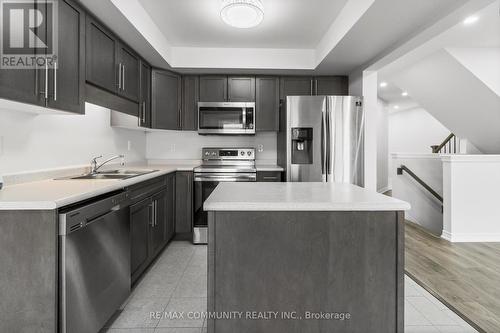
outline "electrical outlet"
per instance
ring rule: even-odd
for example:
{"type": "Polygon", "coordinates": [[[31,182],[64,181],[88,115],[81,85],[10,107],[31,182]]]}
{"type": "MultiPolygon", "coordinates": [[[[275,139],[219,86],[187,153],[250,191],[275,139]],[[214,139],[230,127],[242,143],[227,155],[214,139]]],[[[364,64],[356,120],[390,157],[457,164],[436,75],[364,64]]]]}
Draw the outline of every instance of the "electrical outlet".
{"type": "Polygon", "coordinates": [[[130,151],[131,151],[132,147],[132,144],[130,140],[128,140],[127,143],[127,150],[130,151]]]}
{"type": "Polygon", "coordinates": [[[260,153],[264,151],[264,146],[263,144],[259,144],[257,147],[257,151],[260,153]]]}

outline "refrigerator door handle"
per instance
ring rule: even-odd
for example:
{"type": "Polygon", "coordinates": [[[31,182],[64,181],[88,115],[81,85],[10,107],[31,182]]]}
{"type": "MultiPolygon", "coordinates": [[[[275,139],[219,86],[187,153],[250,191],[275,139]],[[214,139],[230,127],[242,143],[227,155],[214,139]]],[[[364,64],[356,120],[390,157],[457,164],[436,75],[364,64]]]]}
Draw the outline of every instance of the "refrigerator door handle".
{"type": "Polygon", "coordinates": [[[327,156],[326,157],[327,150],[326,152],[327,146],[327,135],[326,131],[327,127],[327,110],[322,111],[321,133],[321,165],[322,181],[325,182],[327,181],[327,173],[326,168],[327,156]]]}
{"type": "Polygon", "coordinates": [[[332,101],[331,99],[327,101],[327,132],[328,136],[327,141],[328,146],[327,149],[327,164],[326,162],[327,169],[326,174],[327,172],[327,182],[334,182],[334,175],[332,170],[335,166],[335,158],[336,148],[335,150],[336,143],[334,142],[335,138],[335,125],[334,123],[335,119],[333,119],[334,115],[332,112],[334,112],[334,105],[332,105],[332,101]]]}

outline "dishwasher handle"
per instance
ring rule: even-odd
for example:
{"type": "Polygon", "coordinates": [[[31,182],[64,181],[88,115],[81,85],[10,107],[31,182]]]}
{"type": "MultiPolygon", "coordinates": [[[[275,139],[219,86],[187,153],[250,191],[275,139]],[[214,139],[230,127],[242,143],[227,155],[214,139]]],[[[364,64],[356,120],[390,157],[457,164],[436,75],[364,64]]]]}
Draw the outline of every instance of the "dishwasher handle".
{"type": "Polygon", "coordinates": [[[118,211],[127,207],[129,201],[130,195],[128,191],[122,191],[120,193],[97,199],[68,210],[61,210],[59,217],[59,235],[67,235],[77,231],[107,215],[118,211]]]}

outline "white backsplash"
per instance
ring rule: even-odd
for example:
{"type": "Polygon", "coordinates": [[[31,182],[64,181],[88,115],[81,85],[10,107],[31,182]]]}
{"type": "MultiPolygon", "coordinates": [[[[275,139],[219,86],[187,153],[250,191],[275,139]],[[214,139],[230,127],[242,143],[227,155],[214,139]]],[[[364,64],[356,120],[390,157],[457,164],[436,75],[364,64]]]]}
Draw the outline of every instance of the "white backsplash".
{"type": "MultiPolygon", "coordinates": [[[[86,115],[65,115],[49,114],[38,115],[25,112],[5,110],[0,99],[0,174],[10,174],[38,170],[88,165],[92,157],[102,154],[106,156],[117,154],[125,154],[127,162],[144,160],[145,156],[146,136],[145,132],[114,128],[110,127],[110,113],[109,109],[86,103],[86,115]]],[[[27,104],[25,109],[29,110],[31,106],[27,104]]]]}
{"type": "Polygon", "coordinates": [[[276,163],[277,155],[276,132],[260,132],[253,136],[232,136],[210,135],[199,135],[194,131],[162,131],[160,132],[153,132],[147,133],[146,156],[147,160],[178,160],[183,159],[192,160],[201,158],[201,149],[204,147],[255,147],[257,161],[271,163],[276,163]],[[263,145],[263,152],[258,151],[258,145],[263,145]]]}

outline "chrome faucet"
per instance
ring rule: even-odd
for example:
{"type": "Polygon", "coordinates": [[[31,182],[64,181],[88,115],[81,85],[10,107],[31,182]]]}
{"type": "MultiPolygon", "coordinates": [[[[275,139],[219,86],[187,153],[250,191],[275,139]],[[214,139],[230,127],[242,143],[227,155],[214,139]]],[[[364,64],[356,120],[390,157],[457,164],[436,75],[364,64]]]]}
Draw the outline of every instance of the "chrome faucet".
{"type": "Polygon", "coordinates": [[[91,174],[97,173],[98,169],[99,169],[106,164],[116,159],[121,158],[121,163],[119,163],[123,166],[125,164],[124,160],[125,156],[123,155],[117,155],[110,158],[99,164],[97,163],[97,159],[104,157],[101,154],[100,156],[94,157],[91,162],[91,174]]]}

